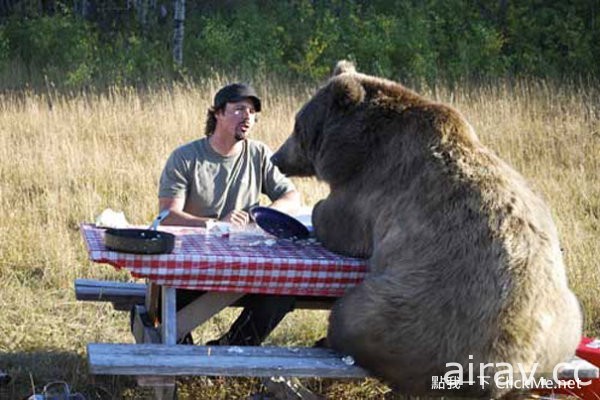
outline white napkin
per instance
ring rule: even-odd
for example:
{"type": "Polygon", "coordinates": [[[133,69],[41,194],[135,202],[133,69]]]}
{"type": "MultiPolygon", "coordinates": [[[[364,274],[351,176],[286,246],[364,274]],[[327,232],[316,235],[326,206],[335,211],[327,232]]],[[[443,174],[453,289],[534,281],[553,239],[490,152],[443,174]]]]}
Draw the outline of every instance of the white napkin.
{"type": "Polygon", "coordinates": [[[206,222],[206,231],[213,234],[220,235],[228,234],[230,230],[231,224],[227,222],[223,222],[212,219],[211,219],[206,222]]]}
{"type": "Polygon", "coordinates": [[[101,212],[101,214],[96,217],[95,223],[97,227],[116,228],[125,228],[130,225],[126,219],[124,213],[115,211],[109,208],[107,208],[101,212]]]}

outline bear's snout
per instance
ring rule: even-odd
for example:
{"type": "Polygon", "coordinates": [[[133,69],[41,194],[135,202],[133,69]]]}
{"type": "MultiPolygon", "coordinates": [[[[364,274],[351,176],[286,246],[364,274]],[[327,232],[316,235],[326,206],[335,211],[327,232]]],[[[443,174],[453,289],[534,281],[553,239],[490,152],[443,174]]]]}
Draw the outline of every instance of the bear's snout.
{"type": "Polygon", "coordinates": [[[302,151],[293,138],[289,138],[271,157],[271,161],[281,172],[287,176],[315,176],[314,167],[302,151]]]}
{"type": "Polygon", "coordinates": [[[279,149],[278,151],[271,156],[271,162],[284,174],[288,176],[292,175],[289,164],[285,162],[286,158],[282,153],[282,149],[279,149]]]}

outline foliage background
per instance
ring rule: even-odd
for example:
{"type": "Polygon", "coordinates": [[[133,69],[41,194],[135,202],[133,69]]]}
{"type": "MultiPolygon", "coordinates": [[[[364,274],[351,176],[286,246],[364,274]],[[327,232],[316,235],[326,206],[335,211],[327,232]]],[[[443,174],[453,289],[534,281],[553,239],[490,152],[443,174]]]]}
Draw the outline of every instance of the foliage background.
{"type": "MultiPolygon", "coordinates": [[[[155,0],[0,0],[0,211],[0,367],[14,377],[10,385],[0,386],[0,399],[23,399],[48,382],[64,379],[90,399],[140,399],[149,397],[132,379],[110,377],[92,380],[88,373],[85,347],[88,342],[132,342],[127,313],[114,311],[109,304],[75,301],[72,281],[77,278],[130,280],[128,273],[89,262],[78,227],[82,221],[91,221],[106,207],[123,210],[132,223],[147,224],[156,216],[156,181],[171,149],[200,136],[210,98],[226,82],[244,79],[254,82],[265,105],[255,136],[275,149],[291,130],[294,115],[340,57],[354,59],[361,71],[402,81],[429,98],[454,105],[468,118],[483,142],[522,173],[547,198],[559,230],[570,284],[585,310],[585,335],[600,336],[600,309],[598,259],[600,252],[600,138],[599,33],[598,20],[599,0],[574,1],[536,0],[425,0],[421,1],[347,0],[246,0],[187,1],[184,65],[176,68],[172,61],[173,10],[170,2],[155,0]]],[[[286,317],[266,343],[281,345],[311,345],[326,332],[327,313],[298,310],[286,317]]],[[[259,380],[205,379],[180,379],[179,399],[248,398],[262,389],[259,380]]],[[[310,388],[330,399],[398,399],[387,387],[373,380],[347,382],[310,380],[310,388]]],[[[227,329],[239,310],[228,309],[194,332],[198,344],[216,338],[227,329]]],[[[307,206],[327,195],[328,189],[314,180],[297,180],[307,206]]]]}
{"type": "Polygon", "coordinates": [[[6,88],[52,85],[71,88],[93,85],[131,84],[144,85],[178,78],[197,79],[225,71],[247,72],[308,80],[324,79],[337,59],[346,58],[356,61],[364,72],[404,81],[433,83],[529,76],[559,79],[599,76],[600,42],[600,0],[494,0],[373,0],[296,0],[285,2],[270,0],[187,1],[183,67],[174,67],[171,56],[172,44],[173,11],[171,2],[143,0],[65,1],[13,0],[14,6],[5,10],[0,25],[0,86],[6,88]],[[81,3],[88,5],[82,11],[81,3]]]}

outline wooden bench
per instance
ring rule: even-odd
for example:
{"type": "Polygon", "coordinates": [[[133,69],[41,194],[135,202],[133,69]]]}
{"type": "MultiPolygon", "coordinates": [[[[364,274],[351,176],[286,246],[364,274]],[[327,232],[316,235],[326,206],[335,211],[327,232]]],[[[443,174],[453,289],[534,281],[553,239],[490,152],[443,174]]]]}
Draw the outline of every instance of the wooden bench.
{"type": "Polygon", "coordinates": [[[367,377],[368,373],[332,350],[323,348],[240,346],[200,346],[149,344],[89,344],[87,350],[90,373],[96,375],[122,375],[135,376],[139,386],[153,387],[154,391],[154,398],[158,400],[167,399],[172,400],[176,398],[176,376],[203,376],[258,377],[271,393],[277,394],[278,398],[313,400],[320,398],[294,378],[313,377],[344,379],[358,379],[367,377]]]}
{"type": "MultiPolygon", "coordinates": [[[[351,359],[326,348],[278,347],[198,346],[150,344],[89,344],[87,350],[90,373],[97,375],[122,375],[137,376],[139,386],[154,386],[156,399],[171,399],[175,398],[176,376],[205,376],[256,377],[263,378],[264,385],[270,382],[270,387],[285,394],[286,398],[315,398],[313,393],[305,389],[305,396],[297,396],[298,392],[290,386],[290,382],[283,378],[274,381],[271,377],[304,378],[313,377],[343,379],[361,379],[369,376],[368,372],[353,363],[351,359]]],[[[574,379],[576,371],[578,378],[585,380],[599,378],[599,368],[584,360],[576,357],[558,372],[558,378],[562,380],[574,379]]]]}
{"type": "MultiPolygon", "coordinates": [[[[190,375],[203,376],[258,377],[283,376],[337,378],[362,378],[370,376],[365,370],[354,364],[350,357],[344,357],[331,349],[307,347],[237,346],[200,346],[149,344],[116,344],[92,343],[87,346],[88,361],[91,373],[101,375],[168,376],[185,376],[190,375]]],[[[559,379],[573,379],[577,370],[579,379],[598,379],[600,369],[582,358],[574,357],[566,366],[560,369],[558,375],[559,379]]]]}
{"type": "MultiPolygon", "coordinates": [[[[111,302],[115,310],[126,311],[131,310],[134,305],[141,304],[145,304],[145,300],[147,291],[147,285],[143,283],[138,283],[110,281],[87,279],[76,279],[74,284],[76,299],[84,301],[90,301],[111,302]]],[[[322,296],[303,296],[297,298],[295,306],[298,309],[330,309],[336,299],[334,298],[322,296]]],[[[245,303],[244,297],[232,305],[236,307],[243,307],[245,303]]]]}
{"type": "Polygon", "coordinates": [[[167,376],[210,376],[255,377],[287,376],[304,377],[349,378],[363,378],[369,375],[362,368],[344,361],[342,356],[330,349],[322,348],[252,346],[198,346],[150,344],[96,344],[88,344],[87,350],[90,373],[100,375],[167,376]]]}

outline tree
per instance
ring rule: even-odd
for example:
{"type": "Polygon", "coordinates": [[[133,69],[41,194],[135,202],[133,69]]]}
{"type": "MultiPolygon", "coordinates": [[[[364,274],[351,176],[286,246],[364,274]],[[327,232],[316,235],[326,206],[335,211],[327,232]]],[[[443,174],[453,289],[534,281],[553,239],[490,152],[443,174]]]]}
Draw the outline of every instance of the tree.
{"type": "Polygon", "coordinates": [[[183,48],[184,32],[185,10],[185,0],[174,0],[174,24],[173,47],[173,60],[176,66],[181,67],[183,63],[183,48]]]}

